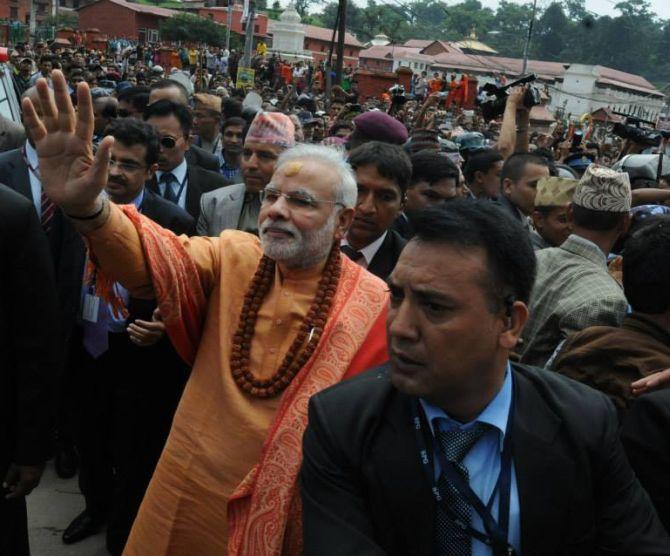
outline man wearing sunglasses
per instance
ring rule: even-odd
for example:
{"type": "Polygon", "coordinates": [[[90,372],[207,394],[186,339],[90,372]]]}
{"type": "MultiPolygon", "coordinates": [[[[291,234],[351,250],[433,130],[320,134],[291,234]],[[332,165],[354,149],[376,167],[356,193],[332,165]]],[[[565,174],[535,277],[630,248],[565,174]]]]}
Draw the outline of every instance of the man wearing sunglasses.
{"type": "MultiPolygon", "coordinates": [[[[125,548],[125,556],[174,556],[200,554],[258,555],[300,552],[302,532],[296,488],[302,435],[306,427],[306,401],[314,393],[386,360],[385,316],[388,298],[383,282],[340,254],[339,243],[352,221],[357,194],[354,174],[339,152],[322,146],[304,145],[283,152],[264,194],[259,215],[260,238],[231,229],[214,238],[176,236],[128,207],[118,207],[99,194],[105,186],[113,139],[105,137],[93,159],[90,148],[93,121],[90,96],[85,84],[79,85],[77,115],[72,109],[63,76],[56,70],[53,77],[56,103],[50,103],[42,120],[28,101],[23,103],[44,171],[46,191],[87,238],[99,274],[124,285],[132,296],[156,299],[170,339],[183,359],[193,366],[162,453],[125,548]]],[[[40,98],[48,98],[47,83],[39,81],[40,98]]]]}
{"type": "MultiPolygon", "coordinates": [[[[164,445],[173,415],[187,376],[187,369],[165,337],[164,326],[154,314],[156,302],[132,298],[120,284],[114,284],[114,294],[125,302],[129,315],[114,314],[113,307],[95,296],[96,275],[85,269],[85,256],[82,252],[79,278],[81,297],[80,316],[70,344],[68,365],[72,419],[80,466],[79,485],[86,502],[85,510],[74,518],[63,534],[63,541],[68,544],[77,542],[95,533],[107,521],[107,547],[113,555],[121,554],[139,505],[164,445]]],[[[194,231],[195,220],[186,212],[144,187],[156,170],[160,149],[157,134],[151,126],[135,118],[123,118],[111,123],[106,132],[116,139],[110,156],[106,193],[113,203],[135,206],[139,212],[176,234],[188,234],[194,231]]]]}
{"type": "Polygon", "coordinates": [[[229,185],[228,181],[218,173],[205,170],[198,166],[189,164],[184,155],[190,147],[189,138],[193,119],[188,109],[184,106],[168,100],[160,100],[148,106],[145,112],[145,121],[155,129],[159,137],[160,149],[155,177],[150,180],[149,188],[165,199],[176,204],[197,219],[200,211],[200,198],[203,193],[229,185]]]}
{"type": "Polygon", "coordinates": [[[201,198],[201,209],[198,221],[198,234],[212,237],[217,236],[224,230],[235,229],[258,235],[258,219],[261,206],[259,194],[270,180],[275,169],[277,159],[284,150],[295,145],[295,128],[288,116],[278,112],[259,112],[252,122],[247,133],[242,151],[241,166],[243,182],[205,194],[201,198]]]}

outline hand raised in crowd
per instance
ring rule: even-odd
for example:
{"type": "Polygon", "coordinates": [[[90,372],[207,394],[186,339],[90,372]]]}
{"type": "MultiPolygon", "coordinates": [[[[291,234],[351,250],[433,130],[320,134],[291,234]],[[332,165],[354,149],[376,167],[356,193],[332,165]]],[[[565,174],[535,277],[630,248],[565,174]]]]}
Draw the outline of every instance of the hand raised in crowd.
{"type": "Polygon", "coordinates": [[[637,396],[656,390],[670,387],[670,369],[665,369],[631,383],[631,388],[633,395],[637,396]]]}
{"type": "Polygon", "coordinates": [[[164,336],[166,332],[166,328],[161,316],[160,311],[157,307],[152,314],[152,320],[148,321],[137,319],[127,327],[127,331],[132,342],[139,346],[146,347],[151,346],[159,342],[164,336]]]}
{"type": "Polygon", "coordinates": [[[94,157],[92,145],[94,122],[92,101],[87,83],[79,83],[77,89],[78,113],[74,109],[68,92],[67,83],[61,71],[54,70],[52,74],[54,98],[50,96],[47,82],[43,78],[36,81],[43,117],[38,116],[29,98],[23,98],[24,121],[36,143],[43,189],[47,196],[67,214],[78,216],[86,216],[96,213],[100,208],[99,197],[107,182],[108,166],[113,138],[107,137],[101,141],[94,157]]]}
{"type": "Polygon", "coordinates": [[[37,487],[39,483],[44,470],[44,464],[34,465],[23,465],[11,464],[3,481],[3,488],[9,492],[5,495],[5,499],[15,499],[26,496],[35,488],[37,487]]]}
{"type": "Polygon", "coordinates": [[[523,103],[524,97],[528,88],[528,84],[524,86],[520,86],[514,87],[510,89],[509,94],[507,100],[508,105],[515,106],[517,110],[527,110],[523,103]]]}

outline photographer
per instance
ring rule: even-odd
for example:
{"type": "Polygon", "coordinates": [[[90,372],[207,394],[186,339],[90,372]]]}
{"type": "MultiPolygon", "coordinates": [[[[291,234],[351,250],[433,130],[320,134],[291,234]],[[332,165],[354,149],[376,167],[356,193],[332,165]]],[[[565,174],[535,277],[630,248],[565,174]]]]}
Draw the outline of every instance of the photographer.
{"type": "Polygon", "coordinates": [[[498,143],[496,148],[503,156],[506,159],[514,153],[523,152],[528,152],[529,140],[529,127],[530,109],[524,105],[524,98],[528,89],[529,85],[511,88],[506,104],[498,143]]]}

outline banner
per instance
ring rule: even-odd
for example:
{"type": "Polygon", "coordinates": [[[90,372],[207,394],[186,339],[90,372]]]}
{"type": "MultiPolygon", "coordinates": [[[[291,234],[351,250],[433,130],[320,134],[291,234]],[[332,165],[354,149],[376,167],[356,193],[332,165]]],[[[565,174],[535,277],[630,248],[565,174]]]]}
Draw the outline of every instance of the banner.
{"type": "Polygon", "coordinates": [[[255,79],[255,69],[239,66],[237,71],[236,88],[244,88],[249,86],[253,87],[255,79]]]}

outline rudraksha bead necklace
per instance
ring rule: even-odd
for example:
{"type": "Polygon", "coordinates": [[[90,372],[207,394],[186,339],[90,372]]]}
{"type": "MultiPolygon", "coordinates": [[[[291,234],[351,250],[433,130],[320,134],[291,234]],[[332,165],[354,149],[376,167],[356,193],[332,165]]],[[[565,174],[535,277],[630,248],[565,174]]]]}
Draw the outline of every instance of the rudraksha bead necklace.
{"type": "Polygon", "coordinates": [[[268,379],[260,380],[249,370],[251,345],[260,308],[274,281],[275,262],[266,256],[262,257],[244,299],[237,329],[233,337],[230,361],[231,373],[237,385],[248,394],[261,398],[268,398],[276,396],[282,392],[310,358],[319,342],[327,321],[341,273],[341,257],[339,248],[336,244],[331,251],[318,285],[316,294],[295,338],[277,372],[268,379]]]}

